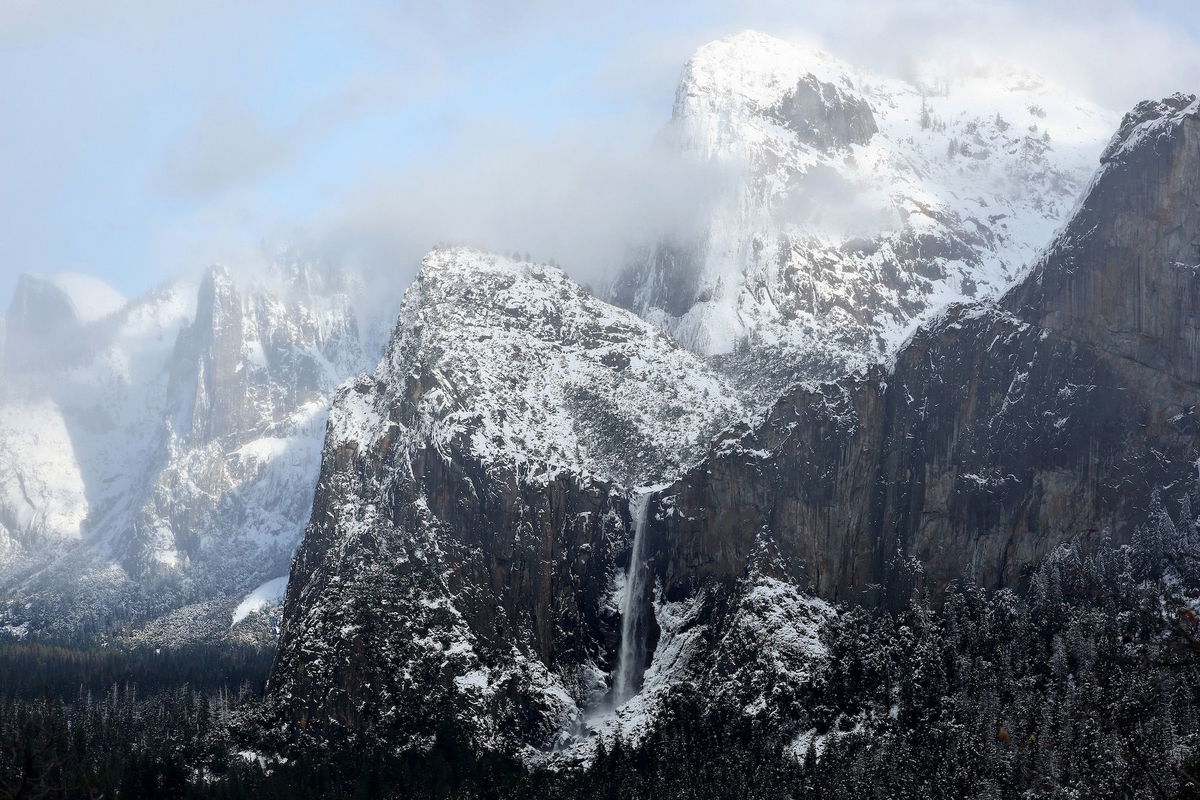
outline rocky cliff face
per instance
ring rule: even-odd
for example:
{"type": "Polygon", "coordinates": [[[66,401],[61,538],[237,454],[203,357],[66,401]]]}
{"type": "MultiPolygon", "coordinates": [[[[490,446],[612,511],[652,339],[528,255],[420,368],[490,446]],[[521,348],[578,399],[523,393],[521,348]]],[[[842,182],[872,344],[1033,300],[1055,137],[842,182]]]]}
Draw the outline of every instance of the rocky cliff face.
{"type": "Polygon", "coordinates": [[[709,579],[738,578],[751,568],[751,554],[765,542],[779,549],[791,579],[836,599],[883,593],[904,597],[915,580],[937,587],[955,579],[974,579],[991,586],[1012,585],[1033,560],[1067,538],[1125,537],[1142,518],[1152,490],[1194,475],[1199,431],[1196,315],[1200,310],[1196,266],[1200,219],[1200,107],[1194,97],[1179,96],[1141,105],[1127,116],[1071,222],[1026,278],[999,301],[954,308],[909,340],[891,370],[879,369],[814,390],[798,388],[784,395],[759,426],[729,432],[716,443],[707,459],[658,496],[651,515],[657,565],[667,599],[686,597],[709,579]]]}
{"type": "Polygon", "coordinates": [[[605,695],[616,658],[621,588],[630,545],[627,492],[634,483],[661,480],[701,452],[714,433],[742,412],[731,388],[701,361],[653,327],[588,295],[556,269],[462,249],[432,252],[407,296],[387,354],[376,371],[344,387],[334,403],[312,518],[291,572],[277,664],[268,690],[287,719],[311,736],[378,735],[399,746],[421,747],[446,724],[466,731],[479,745],[550,747],[605,695]]]}
{"type": "Polygon", "coordinates": [[[621,274],[606,296],[659,324],[696,352],[722,356],[745,384],[756,384],[767,397],[798,379],[830,378],[888,358],[917,325],[950,302],[996,297],[1038,254],[1070,212],[1117,117],[1027,72],[996,65],[966,71],[928,62],[909,80],[868,73],[815,50],[752,31],[702,46],[685,67],[668,131],[686,160],[720,164],[731,178],[698,234],[661,244],[621,274]]]}

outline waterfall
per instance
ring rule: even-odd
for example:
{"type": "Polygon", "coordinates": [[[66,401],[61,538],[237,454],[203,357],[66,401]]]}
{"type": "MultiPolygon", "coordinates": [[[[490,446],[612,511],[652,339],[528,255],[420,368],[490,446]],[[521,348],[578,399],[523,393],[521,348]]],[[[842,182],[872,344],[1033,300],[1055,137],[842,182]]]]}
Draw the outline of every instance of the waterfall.
{"type": "Polygon", "coordinates": [[[644,535],[652,490],[645,490],[632,495],[629,507],[633,531],[633,540],[630,561],[626,579],[621,625],[621,636],[618,654],[618,664],[612,687],[612,703],[614,707],[619,706],[636,694],[639,689],[644,665],[647,634],[645,622],[644,601],[647,572],[644,535]]]}

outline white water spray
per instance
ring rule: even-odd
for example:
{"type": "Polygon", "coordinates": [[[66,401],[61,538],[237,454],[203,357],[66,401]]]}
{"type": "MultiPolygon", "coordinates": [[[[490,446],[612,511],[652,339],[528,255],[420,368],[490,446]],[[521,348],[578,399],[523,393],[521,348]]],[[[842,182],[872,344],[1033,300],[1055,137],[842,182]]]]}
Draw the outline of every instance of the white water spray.
{"type": "Polygon", "coordinates": [[[647,570],[644,535],[652,489],[634,494],[630,502],[630,513],[633,530],[633,540],[623,602],[620,645],[618,653],[618,664],[613,683],[612,703],[617,708],[636,694],[639,688],[644,665],[647,633],[645,624],[644,601],[647,570]]]}

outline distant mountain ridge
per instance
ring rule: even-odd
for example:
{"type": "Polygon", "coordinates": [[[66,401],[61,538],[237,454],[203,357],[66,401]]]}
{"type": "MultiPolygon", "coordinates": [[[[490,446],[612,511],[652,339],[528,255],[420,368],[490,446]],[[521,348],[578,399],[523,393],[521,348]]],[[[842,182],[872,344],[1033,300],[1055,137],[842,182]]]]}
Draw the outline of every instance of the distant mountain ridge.
{"type": "MultiPolygon", "coordinates": [[[[225,268],[211,268],[195,286],[179,281],[89,320],[76,312],[77,303],[56,280],[22,278],[6,321],[5,389],[0,404],[0,447],[10,456],[0,472],[0,523],[9,631],[72,636],[88,630],[137,635],[136,626],[165,613],[175,616],[151,638],[218,638],[228,631],[231,609],[253,586],[284,574],[308,513],[329,396],[339,383],[368,364],[372,319],[359,319],[351,295],[360,291],[352,276],[323,275],[303,264],[281,264],[268,285],[240,285],[225,268]]],[[[106,297],[85,287],[93,301],[106,297]]]]}

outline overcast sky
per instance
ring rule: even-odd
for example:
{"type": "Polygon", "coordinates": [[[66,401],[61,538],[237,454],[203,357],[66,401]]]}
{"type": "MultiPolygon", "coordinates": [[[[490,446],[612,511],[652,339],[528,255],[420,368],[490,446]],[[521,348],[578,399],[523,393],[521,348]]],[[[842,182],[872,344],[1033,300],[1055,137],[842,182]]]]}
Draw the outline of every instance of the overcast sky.
{"type": "MultiPolygon", "coordinates": [[[[557,247],[571,236],[583,250],[632,217],[622,186],[646,193],[646,149],[668,114],[682,61],[703,42],[749,27],[819,42],[834,55],[895,73],[913,56],[949,50],[1021,61],[1112,108],[1123,109],[1140,98],[1200,88],[1200,4],[1187,0],[1141,2],[1028,0],[884,2],[880,0],[752,2],[344,2],[183,0],[2,0],[0,21],[0,298],[7,298],[18,273],[76,271],[97,275],[131,296],[167,277],[217,261],[248,268],[281,243],[298,242],[315,249],[348,246],[356,219],[377,204],[404,211],[389,221],[414,252],[444,238],[512,235],[511,248],[557,247]],[[604,223],[579,227],[570,215],[581,209],[604,223]]],[[[412,263],[395,264],[398,279],[411,274],[412,263]]],[[[391,255],[401,263],[412,255],[402,248],[391,255]]]]}

